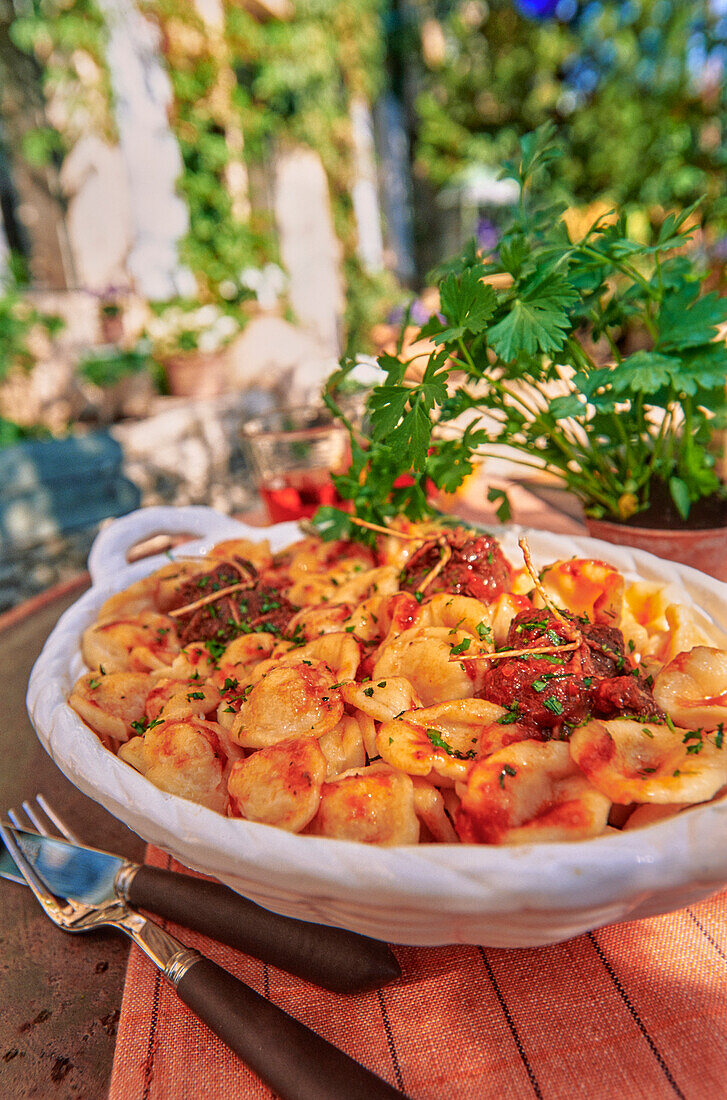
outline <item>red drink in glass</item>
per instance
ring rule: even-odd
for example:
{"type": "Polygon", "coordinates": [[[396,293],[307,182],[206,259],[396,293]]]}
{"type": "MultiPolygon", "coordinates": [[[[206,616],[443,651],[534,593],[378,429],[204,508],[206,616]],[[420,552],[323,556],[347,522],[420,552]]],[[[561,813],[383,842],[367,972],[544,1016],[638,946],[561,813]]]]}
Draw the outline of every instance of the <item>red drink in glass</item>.
{"type": "Polygon", "coordinates": [[[264,501],[271,523],[283,522],[313,516],[321,505],[340,505],[341,499],[337,493],[328,470],[322,470],[290,471],[276,478],[270,486],[260,484],[258,491],[264,501]]]}

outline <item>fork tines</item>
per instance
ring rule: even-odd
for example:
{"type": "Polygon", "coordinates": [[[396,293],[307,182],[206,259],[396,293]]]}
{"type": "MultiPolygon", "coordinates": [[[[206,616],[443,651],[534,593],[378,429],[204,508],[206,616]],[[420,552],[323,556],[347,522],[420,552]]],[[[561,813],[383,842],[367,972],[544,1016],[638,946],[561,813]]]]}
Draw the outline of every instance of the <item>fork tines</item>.
{"type": "MultiPolygon", "coordinates": [[[[22,801],[22,809],[32,826],[40,833],[45,836],[53,835],[52,830],[48,828],[48,822],[53,826],[56,832],[71,842],[80,843],[80,839],[53,808],[43,794],[39,793],[35,797],[34,802],[27,800],[22,801]]],[[[15,809],[8,810],[8,816],[13,825],[21,829],[26,826],[15,809]]]]}

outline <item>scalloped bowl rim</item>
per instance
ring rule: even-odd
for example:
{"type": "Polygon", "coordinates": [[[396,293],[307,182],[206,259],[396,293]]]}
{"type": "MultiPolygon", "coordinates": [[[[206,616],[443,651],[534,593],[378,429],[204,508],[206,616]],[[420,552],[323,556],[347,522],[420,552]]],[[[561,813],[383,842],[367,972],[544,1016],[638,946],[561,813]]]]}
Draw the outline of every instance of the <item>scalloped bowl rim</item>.
{"type": "MultiPolygon", "coordinates": [[[[552,942],[613,921],[668,911],[715,892],[727,881],[727,800],[700,805],[664,822],[641,829],[582,841],[499,847],[437,844],[387,848],[312,836],[297,836],[269,826],[229,818],[160,790],[108,751],[67,705],[67,692],[85,667],[80,656],[80,636],[106,598],[159,567],[167,559],[161,554],[125,567],[119,565],[119,549],[168,526],[172,512],[176,530],[183,530],[188,516],[208,534],[180,549],[176,556],[203,553],[224,537],[268,538],[276,549],[298,537],[295,523],[254,529],[206,508],[146,508],[114,522],[99,537],[89,560],[94,586],[60,617],[33,669],[28,688],[28,711],[41,743],[72,782],[149,841],[169,851],[188,866],[214,876],[270,909],[400,942],[419,944],[478,942],[492,946],[524,946],[552,942]]],[[[727,631],[727,585],[688,567],[588,538],[525,531],[535,557],[602,557],[633,578],[678,584],[683,601],[711,608],[711,620],[727,631]]],[[[520,528],[493,529],[511,560],[520,528]]]]}

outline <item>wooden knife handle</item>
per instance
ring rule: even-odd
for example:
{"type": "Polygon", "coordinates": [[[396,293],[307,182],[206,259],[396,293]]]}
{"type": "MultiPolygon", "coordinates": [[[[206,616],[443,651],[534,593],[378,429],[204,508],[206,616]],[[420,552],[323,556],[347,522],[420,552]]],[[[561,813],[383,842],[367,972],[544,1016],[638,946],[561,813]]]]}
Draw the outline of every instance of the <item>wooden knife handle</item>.
{"type": "Polygon", "coordinates": [[[283,1100],[405,1100],[402,1093],[208,959],[202,958],[192,963],[176,984],[177,993],[184,1002],[201,1019],[283,1100]]]}
{"type": "Polygon", "coordinates": [[[204,934],[322,987],[341,993],[360,992],[380,987],[400,976],[400,967],[387,944],[345,930],[288,918],[266,910],[222,885],[190,876],[141,865],[124,893],[131,906],[151,911],[204,934]]]}

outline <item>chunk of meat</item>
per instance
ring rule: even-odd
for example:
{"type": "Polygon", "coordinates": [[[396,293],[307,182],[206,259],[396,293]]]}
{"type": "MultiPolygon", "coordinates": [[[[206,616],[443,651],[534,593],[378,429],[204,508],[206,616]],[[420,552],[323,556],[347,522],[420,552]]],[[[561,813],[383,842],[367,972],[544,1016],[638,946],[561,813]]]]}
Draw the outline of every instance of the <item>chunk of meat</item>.
{"type": "MultiPolygon", "coordinates": [[[[468,596],[488,604],[511,587],[512,570],[496,539],[487,535],[473,535],[463,529],[458,528],[446,533],[446,545],[451,554],[441,570],[425,588],[428,596],[439,591],[468,596]]],[[[431,541],[412,554],[401,573],[401,588],[407,590],[417,590],[429,574],[443,560],[444,548],[438,541],[431,541]]]]}

